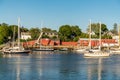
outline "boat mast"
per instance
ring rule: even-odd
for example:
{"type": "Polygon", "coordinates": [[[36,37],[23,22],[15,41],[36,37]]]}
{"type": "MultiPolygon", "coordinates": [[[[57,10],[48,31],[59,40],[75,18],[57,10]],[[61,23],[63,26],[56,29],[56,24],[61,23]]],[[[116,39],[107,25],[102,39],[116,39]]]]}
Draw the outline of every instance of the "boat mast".
{"type": "Polygon", "coordinates": [[[40,48],[41,46],[42,41],[41,40],[43,33],[42,26],[43,28],[43,21],[41,21],[41,27],[40,25],[41,30],[40,41],[40,48]]]}
{"type": "Polygon", "coordinates": [[[18,19],[18,47],[20,47],[20,16],[18,19]]]}
{"type": "Polygon", "coordinates": [[[90,24],[89,33],[89,47],[91,50],[91,18],[90,21],[89,26],[90,24]]]}
{"type": "Polygon", "coordinates": [[[99,31],[99,40],[100,46],[99,44],[99,49],[101,52],[101,22],[99,22],[100,26],[99,31]]]}
{"type": "Polygon", "coordinates": [[[14,27],[13,34],[13,38],[12,47],[14,47],[15,41],[14,43],[15,39],[15,25],[14,27]]]}

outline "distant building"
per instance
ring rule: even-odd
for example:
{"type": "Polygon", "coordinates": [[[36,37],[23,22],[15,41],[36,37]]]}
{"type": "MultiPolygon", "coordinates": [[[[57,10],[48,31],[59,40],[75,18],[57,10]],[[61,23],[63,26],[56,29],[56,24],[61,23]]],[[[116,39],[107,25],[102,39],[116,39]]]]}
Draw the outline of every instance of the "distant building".
{"type": "Polygon", "coordinates": [[[29,32],[21,32],[21,39],[28,40],[26,39],[31,39],[31,36],[29,32]]]}
{"type": "Polygon", "coordinates": [[[58,38],[58,33],[56,32],[44,32],[43,35],[46,35],[50,37],[54,37],[54,36],[58,38]]]}

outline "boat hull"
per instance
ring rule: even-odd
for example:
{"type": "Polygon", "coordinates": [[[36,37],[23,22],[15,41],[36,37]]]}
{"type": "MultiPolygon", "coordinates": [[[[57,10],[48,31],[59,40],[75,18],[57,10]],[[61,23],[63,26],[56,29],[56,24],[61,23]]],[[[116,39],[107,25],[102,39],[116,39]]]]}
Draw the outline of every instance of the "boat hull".
{"type": "Polygon", "coordinates": [[[110,54],[106,52],[94,52],[90,53],[92,52],[88,52],[84,54],[84,56],[89,57],[106,57],[110,56],[110,54]]]}
{"type": "Polygon", "coordinates": [[[8,54],[6,53],[11,54],[21,54],[30,53],[32,51],[28,50],[24,50],[22,51],[3,51],[3,53],[5,53],[8,54]]]}

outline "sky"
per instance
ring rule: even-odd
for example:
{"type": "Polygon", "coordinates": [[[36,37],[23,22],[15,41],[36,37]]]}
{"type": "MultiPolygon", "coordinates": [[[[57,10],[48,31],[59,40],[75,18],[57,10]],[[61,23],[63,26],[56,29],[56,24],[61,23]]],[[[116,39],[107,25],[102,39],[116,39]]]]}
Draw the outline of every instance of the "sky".
{"type": "Polygon", "coordinates": [[[0,23],[6,23],[10,25],[14,24],[17,25],[17,20],[19,16],[21,20],[21,25],[29,29],[33,27],[37,27],[40,28],[41,26],[44,27],[50,28],[55,30],[59,30],[59,27],[63,25],[69,24],[70,25],[78,25],[82,31],[86,31],[87,28],[89,24],[90,19],[92,23],[96,23],[100,22],[106,24],[108,29],[112,29],[113,28],[113,24],[116,23],[119,25],[120,25],[120,0],[0,0],[0,23]]]}

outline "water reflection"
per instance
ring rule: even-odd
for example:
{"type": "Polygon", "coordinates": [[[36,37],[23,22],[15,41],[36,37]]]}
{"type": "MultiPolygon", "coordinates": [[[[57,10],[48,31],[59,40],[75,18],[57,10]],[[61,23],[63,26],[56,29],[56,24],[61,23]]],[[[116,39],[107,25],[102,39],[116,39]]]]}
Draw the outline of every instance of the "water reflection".
{"type": "Polygon", "coordinates": [[[56,51],[54,52],[33,52],[33,54],[12,54],[4,55],[4,56],[0,58],[0,79],[5,80],[119,80],[120,78],[119,73],[120,75],[120,68],[119,70],[120,62],[120,55],[114,55],[109,58],[84,58],[82,54],[77,54],[73,52],[66,52],[64,53],[56,51]]]}
{"type": "MultiPolygon", "coordinates": [[[[20,66],[21,68],[20,64],[16,64],[16,80],[21,80],[20,77],[20,66]]],[[[20,57],[18,57],[18,61],[20,61],[20,57]]],[[[17,56],[18,56],[18,55],[17,54],[17,56]]]]}
{"type": "Polygon", "coordinates": [[[101,75],[102,65],[101,67],[102,58],[99,58],[98,61],[98,80],[101,80],[101,75]]]}
{"type": "Polygon", "coordinates": [[[87,60],[88,64],[87,73],[88,71],[87,75],[88,73],[88,80],[103,80],[101,79],[102,77],[102,59],[104,58],[92,58],[87,60]]]}
{"type": "Polygon", "coordinates": [[[86,70],[88,79],[86,80],[119,80],[120,78],[120,76],[117,74],[120,74],[120,69],[118,68],[120,65],[119,61],[120,62],[119,60],[120,58],[116,56],[113,56],[109,58],[96,58],[92,59],[94,58],[86,59],[87,68],[87,72],[86,70]]]}

